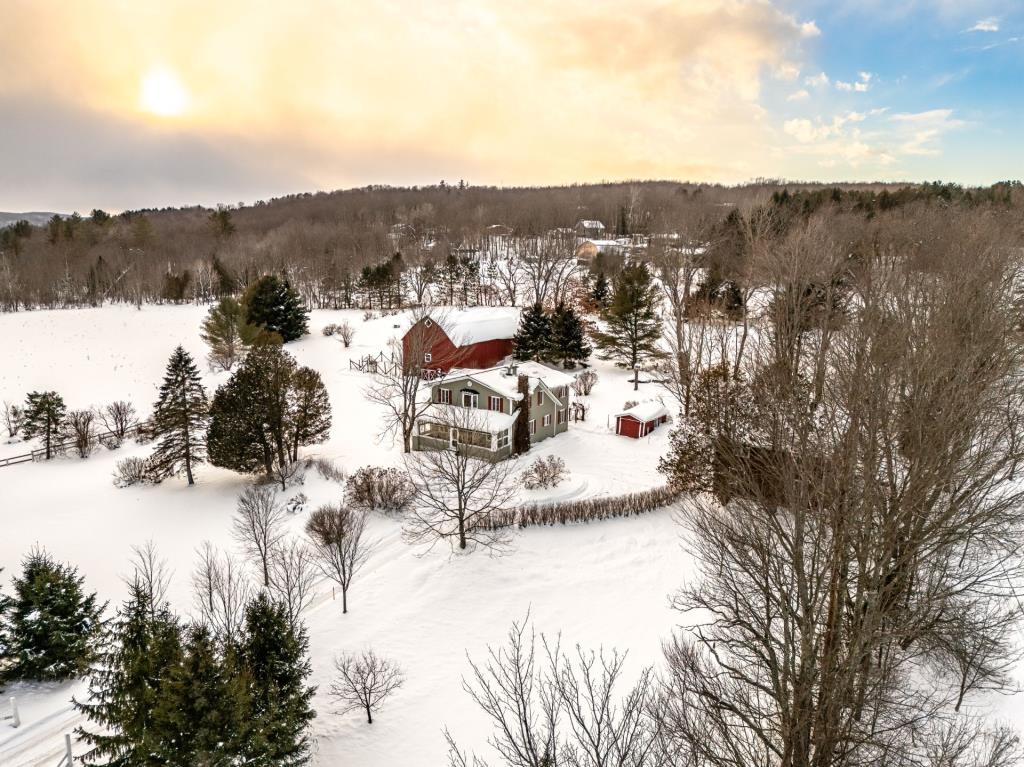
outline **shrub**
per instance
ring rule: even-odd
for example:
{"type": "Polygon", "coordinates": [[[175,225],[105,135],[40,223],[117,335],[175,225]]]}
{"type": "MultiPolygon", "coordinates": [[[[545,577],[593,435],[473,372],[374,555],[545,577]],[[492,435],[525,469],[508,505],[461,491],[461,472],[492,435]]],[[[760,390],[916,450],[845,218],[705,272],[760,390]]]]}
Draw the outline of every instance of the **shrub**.
{"type": "Polygon", "coordinates": [[[349,348],[355,336],[355,328],[346,320],[337,326],[337,332],[345,348],[349,348]]]}
{"type": "Polygon", "coordinates": [[[333,336],[337,333],[339,329],[339,324],[331,323],[324,326],[322,330],[322,334],[327,337],[333,336]]]}
{"type": "Polygon", "coordinates": [[[373,320],[376,316],[374,312],[369,310],[364,312],[363,317],[364,322],[367,321],[373,320]]]}
{"type": "Polygon", "coordinates": [[[334,462],[329,459],[320,457],[310,457],[305,459],[306,467],[314,469],[323,479],[339,483],[344,483],[347,476],[343,469],[334,462]]]}
{"type": "Polygon", "coordinates": [[[305,493],[300,493],[285,502],[284,507],[285,511],[290,514],[297,514],[302,512],[305,510],[308,499],[305,493]]]}
{"type": "Polygon", "coordinates": [[[164,478],[159,470],[149,458],[135,457],[127,457],[117,462],[114,474],[114,486],[124,488],[139,484],[159,484],[164,478]]]}
{"type": "Polygon", "coordinates": [[[362,467],[349,478],[346,485],[346,495],[349,503],[369,510],[396,512],[406,509],[412,501],[415,491],[405,472],[396,468],[370,467],[362,467]]]}
{"type": "Polygon", "coordinates": [[[569,476],[563,459],[557,456],[551,455],[550,456],[537,458],[521,475],[524,487],[531,490],[538,488],[546,489],[555,487],[569,476]]]}
{"type": "Polygon", "coordinates": [[[121,438],[115,435],[111,435],[100,438],[99,442],[104,447],[112,451],[118,449],[122,446],[123,442],[121,438]]]}
{"type": "Polygon", "coordinates": [[[543,504],[529,504],[497,514],[492,514],[488,524],[493,528],[498,529],[516,526],[521,527],[587,522],[619,517],[634,516],[668,506],[676,501],[682,493],[666,485],[661,487],[614,497],[601,497],[543,504]]]}
{"type": "Polygon", "coordinates": [[[624,411],[628,410],[634,407],[639,404],[638,401],[632,400],[628,400],[624,402],[622,409],[624,411]]]}
{"type": "Polygon", "coordinates": [[[586,396],[590,394],[597,383],[599,378],[597,373],[591,369],[586,369],[578,374],[575,378],[571,386],[573,392],[579,396],[586,396]]]}

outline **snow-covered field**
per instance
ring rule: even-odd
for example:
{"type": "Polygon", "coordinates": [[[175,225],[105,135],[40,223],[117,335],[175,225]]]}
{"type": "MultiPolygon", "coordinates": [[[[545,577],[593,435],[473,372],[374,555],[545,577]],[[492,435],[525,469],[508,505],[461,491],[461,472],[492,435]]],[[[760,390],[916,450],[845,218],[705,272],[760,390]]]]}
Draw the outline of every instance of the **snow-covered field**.
{"type": "MultiPolygon", "coordinates": [[[[563,642],[629,649],[631,669],[660,660],[660,646],[680,617],[669,608],[669,597],[691,570],[670,510],[641,517],[566,527],[528,529],[517,535],[512,553],[495,559],[482,552],[453,556],[439,548],[427,555],[401,542],[399,521],[375,516],[369,530],[381,545],[353,587],[349,614],[344,617],[327,584],[307,615],[317,695],[317,765],[435,765],[444,763],[443,727],[447,726],[463,745],[481,750],[489,728],[461,688],[467,653],[479,658],[488,644],[500,643],[511,622],[529,613],[538,631],[563,634],[563,642]],[[368,727],[358,713],[338,715],[327,695],[335,653],[368,647],[399,661],[409,680],[368,727]]],[[[184,615],[191,609],[190,575],[196,549],[204,540],[231,550],[230,524],[235,498],[250,478],[206,466],[200,467],[197,487],[174,479],[156,487],[117,490],[110,481],[116,459],[151,449],[130,444],[117,451],[100,450],[86,461],[70,457],[0,469],[0,563],[5,581],[18,570],[21,557],[36,543],[80,568],[90,586],[114,606],[122,599],[132,546],[152,539],[175,573],[169,597],[184,615]]],[[[113,307],[0,315],[0,399],[21,401],[30,390],[57,390],[72,410],[127,398],[148,415],[169,354],[179,342],[201,362],[206,354],[198,329],[206,307],[113,307]]],[[[332,458],[346,469],[399,463],[401,449],[379,437],[382,414],[362,396],[370,378],[349,368],[349,359],[383,350],[402,318],[393,316],[363,322],[361,312],[313,312],[310,336],[287,346],[300,362],[321,372],[334,408],[331,440],[305,453],[332,458]],[[319,334],[323,325],[347,319],[358,328],[352,349],[319,334]]],[[[524,500],[611,495],[661,484],[655,466],[667,443],[668,427],[640,441],[614,436],[609,426],[625,401],[658,395],[654,385],[643,386],[637,398],[625,372],[597,361],[599,376],[588,421],[535,447],[531,456],[556,453],[566,460],[571,480],[548,493],[523,491],[524,500]]],[[[16,731],[0,721],[0,765],[55,764],[75,719],[68,700],[82,687],[70,685],[17,687],[4,693],[19,698],[23,725],[16,731]]],[[[341,487],[312,475],[300,490],[309,496],[308,509],[339,497],[341,487]]],[[[26,444],[0,444],[0,457],[25,452],[26,444]]],[[[228,377],[205,372],[210,390],[228,377]]],[[[301,513],[291,521],[297,536],[305,520],[301,513]]]]}

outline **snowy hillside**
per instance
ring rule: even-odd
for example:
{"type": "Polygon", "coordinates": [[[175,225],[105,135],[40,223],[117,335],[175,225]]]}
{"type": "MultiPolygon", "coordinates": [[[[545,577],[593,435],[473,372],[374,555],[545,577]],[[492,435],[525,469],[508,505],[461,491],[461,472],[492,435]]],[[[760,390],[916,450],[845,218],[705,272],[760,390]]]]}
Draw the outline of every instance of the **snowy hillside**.
{"type": "MultiPolygon", "coordinates": [[[[307,615],[317,695],[317,765],[346,765],[436,765],[444,762],[443,727],[447,726],[463,745],[480,748],[488,730],[461,687],[467,653],[478,658],[488,644],[500,643],[512,620],[530,614],[538,631],[563,633],[563,642],[630,649],[629,669],[659,661],[661,645],[679,618],[667,600],[691,569],[669,509],[644,516],[570,527],[526,529],[516,537],[512,553],[500,558],[478,552],[454,557],[439,548],[428,555],[401,542],[399,521],[376,515],[369,532],[382,543],[350,593],[350,613],[344,616],[327,583],[307,615]],[[369,647],[396,659],[409,679],[369,727],[358,714],[336,714],[327,695],[334,654],[369,647]]],[[[208,465],[200,467],[195,488],[176,478],[155,487],[116,489],[110,481],[116,459],[151,450],[131,443],[116,451],[99,450],[86,460],[69,457],[0,469],[0,561],[6,581],[35,543],[81,568],[88,586],[114,605],[122,599],[131,546],[152,539],[175,573],[169,596],[184,615],[192,608],[190,577],[196,548],[205,540],[231,550],[230,523],[237,495],[249,479],[208,465]]],[[[147,415],[171,349],[180,342],[200,361],[206,356],[198,328],[206,307],[116,307],[0,315],[0,337],[7,338],[0,368],[0,399],[21,401],[31,389],[59,390],[71,409],[128,399],[147,415]]],[[[310,335],[287,347],[299,360],[321,372],[334,408],[331,440],[305,452],[334,459],[349,472],[364,465],[394,465],[401,461],[400,448],[379,437],[381,414],[362,396],[370,378],[349,368],[349,359],[383,350],[403,318],[392,316],[363,322],[361,312],[313,312],[310,335]],[[321,327],[346,318],[357,328],[352,349],[320,334],[321,327]]],[[[589,399],[593,407],[586,423],[571,424],[569,433],[536,445],[530,456],[556,453],[564,458],[572,477],[553,491],[521,491],[528,500],[612,495],[661,484],[655,466],[669,436],[667,427],[640,441],[615,436],[609,427],[626,400],[657,396],[652,384],[634,396],[627,372],[597,361],[600,381],[589,399]]],[[[77,720],[68,703],[79,685],[16,687],[24,725],[17,731],[0,722],[0,764],[56,764],[64,735],[77,720]]],[[[308,508],[290,521],[298,536],[310,508],[340,498],[341,487],[311,473],[305,485],[288,491],[309,496],[308,508]]],[[[26,451],[25,444],[0,444],[0,457],[26,451]]],[[[228,377],[205,372],[205,382],[210,389],[228,377]]]]}

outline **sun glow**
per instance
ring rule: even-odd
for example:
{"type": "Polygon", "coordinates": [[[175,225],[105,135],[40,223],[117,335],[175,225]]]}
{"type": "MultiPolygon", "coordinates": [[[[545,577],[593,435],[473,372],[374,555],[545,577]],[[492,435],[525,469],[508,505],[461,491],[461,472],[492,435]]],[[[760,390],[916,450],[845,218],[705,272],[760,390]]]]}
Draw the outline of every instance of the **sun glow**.
{"type": "Polygon", "coordinates": [[[143,110],[152,114],[165,117],[177,116],[183,112],[187,103],[187,94],[180,80],[172,71],[165,69],[155,69],[147,73],[142,80],[140,92],[140,104],[143,110]]]}

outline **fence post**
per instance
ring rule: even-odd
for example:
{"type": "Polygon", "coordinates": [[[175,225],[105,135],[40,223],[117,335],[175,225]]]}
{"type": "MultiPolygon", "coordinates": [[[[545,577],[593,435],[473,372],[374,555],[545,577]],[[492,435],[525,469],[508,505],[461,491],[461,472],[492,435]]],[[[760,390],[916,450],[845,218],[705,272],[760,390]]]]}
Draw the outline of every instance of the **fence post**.
{"type": "Polygon", "coordinates": [[[71,736],[68,732],[65,735],[65,758],[67,762],[67,767],[73,767],[73,757],[71,741],[71,736]]]}
{"type": "Polygon", "coordinates": [[[20,717],[15,696],[10,698],[12,727],[17,729],[20,725],[20,717]]]}

